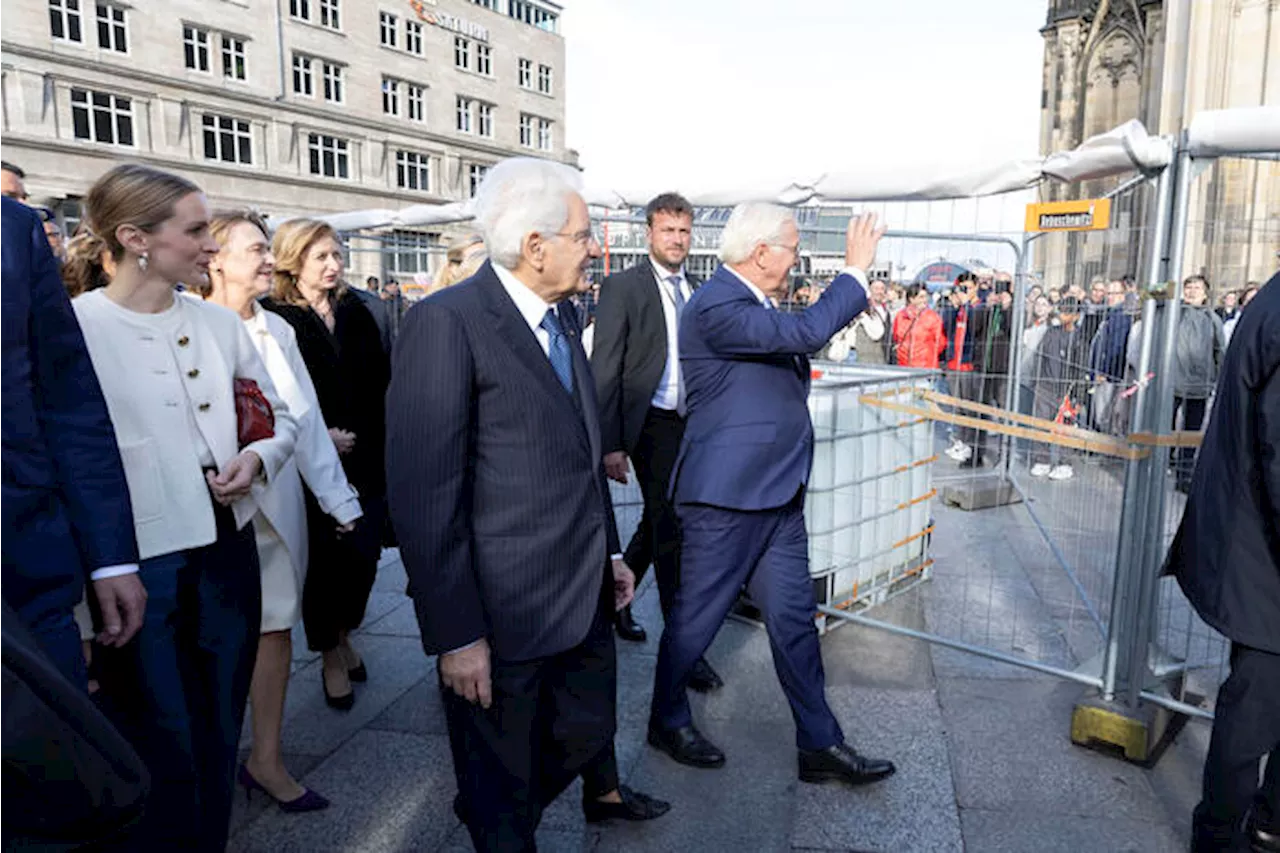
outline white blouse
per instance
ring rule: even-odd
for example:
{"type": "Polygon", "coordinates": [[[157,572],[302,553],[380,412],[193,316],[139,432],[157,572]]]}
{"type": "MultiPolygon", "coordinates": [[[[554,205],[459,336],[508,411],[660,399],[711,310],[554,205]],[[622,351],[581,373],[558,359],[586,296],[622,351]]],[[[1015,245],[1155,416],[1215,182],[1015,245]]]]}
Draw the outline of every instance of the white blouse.
{"type": "MultiPolygon", "coordinates": [[[[274,436],[246,446],[261,458],[263,475],[269,483],[293,452],[299,426],[274,385],[239,318],[228,309],[177,293],[172,307],[157,315],[140,314],[113,303],[101,289],[79,296],[72,302],[111,415],[129,489],[141,559],[209,545],[217,539],[213,502],[202,469],[212,464],[220,469],[239,454],[233,378],[254,379],[271,405],[275,416],[274,436]]],[[[256,495],[265,485],[255,484],[253,493],[231,505],[238,527],[244,527],[258,511],[256,495]]]]}

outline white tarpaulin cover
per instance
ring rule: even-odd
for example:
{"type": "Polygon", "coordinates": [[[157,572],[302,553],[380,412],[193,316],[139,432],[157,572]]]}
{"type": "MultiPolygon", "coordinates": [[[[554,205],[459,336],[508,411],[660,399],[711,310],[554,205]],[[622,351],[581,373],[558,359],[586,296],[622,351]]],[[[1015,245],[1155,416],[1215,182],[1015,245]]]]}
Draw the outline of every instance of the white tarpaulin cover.
{"type": "MultiPolygon", "coordinates": [[[[787,205],[879,201],[925,201],[969,198],[1029,189],[1047,178],[1065,181],[1089,180],[1139,171],[1156,172],[1168,165],[1173,155],[1169,139],[1149,136],[1139,121],[1134,120],[1088,140],[1073,151],[1054,154],[1042,159],[1027,159],[975,165],[968,168],[937,168],[926,165],[886,168],[883,164],[869,163],[855,169],[774,180],[760,179],[730,187],[686,188],[684,193],[695,206],[731,206],[744,201],[771,201],[787,205]]],[[[393,226],[437,225],[471,219],[467,202],[457,202],[444,205],[416,205],[397,211],[375,209],[320,216],[341,231],[393,226]]],[[[584,196],[589,204],[613,208],[641,207],[663,187],[607,188],[591,186],[588,174],[584,196]]]]}
{"type": "Polygon", "coordinates": [[[1262,106],[1222,110],[1202,111],[1194,117],[1188,130],[1188,148],[1193,157],[1202,158],[1237,155],[1269,159],[1280,159],[1280,106],[1262,106]]]}

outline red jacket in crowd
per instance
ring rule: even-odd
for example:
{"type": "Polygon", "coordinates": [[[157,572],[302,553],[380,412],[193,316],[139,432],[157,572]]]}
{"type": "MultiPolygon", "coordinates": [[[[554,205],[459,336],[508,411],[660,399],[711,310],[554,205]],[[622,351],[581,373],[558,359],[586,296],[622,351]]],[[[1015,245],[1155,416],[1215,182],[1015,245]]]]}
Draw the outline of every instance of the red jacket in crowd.
{"type": "Polygon", "coordinates": [[[893,323],[893,340],[896,363],[902,366],[933,369],[938,367],[940,354],[945,351],[947,343],[941,318],[933,309],[925,308],[917,312],[910,305],[897,314],[893,323]]]}

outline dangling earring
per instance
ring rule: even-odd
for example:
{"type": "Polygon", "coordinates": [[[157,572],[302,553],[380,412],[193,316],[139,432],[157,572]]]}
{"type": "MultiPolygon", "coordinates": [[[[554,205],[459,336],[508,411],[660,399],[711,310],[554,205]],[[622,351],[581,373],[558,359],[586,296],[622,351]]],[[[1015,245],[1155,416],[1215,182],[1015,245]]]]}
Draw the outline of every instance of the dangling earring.
{"type": "Polygon", "coordinates": [[[148,254],[145,252],[140,255],[138,259],[138,263],[139,269],[143,272],[147,271],[148,263],[148,254]]]}

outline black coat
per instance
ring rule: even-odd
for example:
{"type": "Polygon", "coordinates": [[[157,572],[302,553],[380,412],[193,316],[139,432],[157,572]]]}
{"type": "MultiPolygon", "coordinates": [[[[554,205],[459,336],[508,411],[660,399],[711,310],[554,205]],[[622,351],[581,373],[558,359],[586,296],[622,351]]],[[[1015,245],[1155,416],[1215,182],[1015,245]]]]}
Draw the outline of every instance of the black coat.
{"type": "Polygon", "coordinates": [[[1168,570],[1175,574],[1190,603],[1207,623],[1233,641],[1280,655],[1280,277],[1278,273],[1241,314],[1222,365],[1213,410],[1203,441],[1187,506],[1168,558],[1168,570]]]}
{"type": "Polygon", "coordinates": [[[604,594],[613,593],[608,556],[620,550],[604,467],[591,371],[580,343],[576,311],[563,302],[558,317],[570,339],[577,394],[567,393],[537,339],[488,262],[473,278],[425,298],[407,312],[396,347],[394,376],[388,406],[388,503],[415,605],[425,652],[433,655],[457,649],[485,636],[498,659],[514,663],[553,655],[579,645],[587,635],[604,594]]]}
{"type": "MultiPolygon", "coordinates": [[[[650,406],[666,366],[668,341],[662,299],[651,261],[647,256],[633,266],[602,281],[596,316],[591,364],[596,380],[596,391],[600,404],[600,426],[605,453],[623,450],[632,455],[650,406]]],[[[685,272],[691,290],[696,290],[701,282],[685,272]]]]}
{"type": "Polygon", "coordinates": [[[973,319],[974,329],[973,336],[974,344],[973,361],[976,369],[985,374],[1002,375],[1009,373],[1011,339],[1012,313],[994,302],[991,302],[974,311],[973,319]]]}
{"type": "Polygon", "coordinates": [[[362,497],[375,498],[385,495],[384,447],[385,439],[385,397],[390,378],[389,358],[383,347],[382,336],[374,317],[355,293],[348,289],[334,307],[335,323],[334,332],[330,332],[320,317],[309,307],[292,305],[269,299],[263,300],[263,307],[278,314],[292,326],[296,333],[300,352],[312,378],[326,425],[355,433],[357,442],[351,452],[340,457],[348,479],[362,497]]]}

